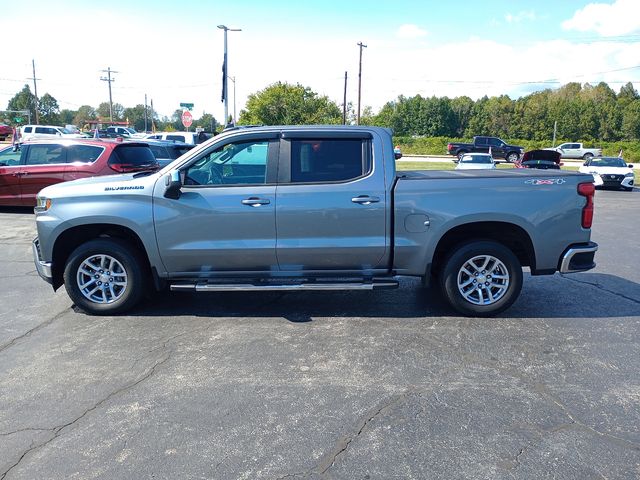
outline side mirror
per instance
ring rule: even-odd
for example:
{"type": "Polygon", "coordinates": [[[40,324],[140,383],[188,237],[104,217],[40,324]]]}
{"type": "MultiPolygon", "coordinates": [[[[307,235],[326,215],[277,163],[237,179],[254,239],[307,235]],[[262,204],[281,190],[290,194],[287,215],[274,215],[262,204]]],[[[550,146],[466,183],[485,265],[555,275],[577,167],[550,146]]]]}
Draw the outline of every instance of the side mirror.
{"type": "Polygon", "coordinates": [[[633,164],[629,164],[627,165],[629,168],[633,168],[633,164]]]}
{"type": "Polygon", "coordinates": [[[180,170],[174,170],[165,176],[165,183],[166,187],[164,195],[165,198],[178,199],[180,198],[181,192],[182,183],[180,174],[180,170]]]}

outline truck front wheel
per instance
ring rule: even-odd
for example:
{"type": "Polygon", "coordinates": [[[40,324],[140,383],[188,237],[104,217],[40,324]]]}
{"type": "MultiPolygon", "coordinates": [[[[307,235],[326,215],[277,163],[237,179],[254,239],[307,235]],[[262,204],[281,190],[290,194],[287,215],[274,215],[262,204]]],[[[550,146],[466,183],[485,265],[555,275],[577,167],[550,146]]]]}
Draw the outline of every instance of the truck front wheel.
{"type": "Polygon", "coordinates": [[[76,305],[89,314],[102,315],[109,315],[123,312],[133,307],[140,300],[144,290],[144,282],[139,255],[125,242],[118,239],[108,238],[98,238],[81,245],[74,250],[67,261],[64,272],[64,282],[66,290],[69,296],[76,305]]]}
{"type": "Polygon", "coordinates": [[[517,298],[521,290],[523,277],[522,268],[517,258],[510,249],[499,243],[487,240],[467,243],[454,250],[445,260],[440,278],[441,289],[445,298],[454,309],[466,316],[486,317],[496,315],[511,306],[517,298]]]}

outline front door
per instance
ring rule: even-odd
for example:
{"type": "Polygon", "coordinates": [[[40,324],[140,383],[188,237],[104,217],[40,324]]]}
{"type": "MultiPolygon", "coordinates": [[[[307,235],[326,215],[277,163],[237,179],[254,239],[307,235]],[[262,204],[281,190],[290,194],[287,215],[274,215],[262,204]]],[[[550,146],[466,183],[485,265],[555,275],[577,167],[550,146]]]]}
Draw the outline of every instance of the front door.
{"type": "Polygon", "coordinates": [[[32,206],[36,204],[35,198],[39,191],[47,186],[63,182],[67,165],[67,153],[65,145],[50,143],[45,143],[41,144],[33,144],[23,146],[26,150],[20,172],[20,185],[22,204],[28,206],[32,206]]]}
{"type": "Polygon", "coordinates": [[[180,198],[176,199],[165,198],[162,180],[158,182],[154,200],[154,219],[160,256],[166,269],[172,276],[207,277],[223,276],[233,272],[256,272],[261,275],[278,269],[274,242],[276,236],[275,223],[275,174],[277,166],[278,140],[262,137],[251,140],[229,140],[223,144],[214,144],[180,169],[183,181],[180,198]]]}
{"type": "Polygon", "coordinates": [[[369,272],[377,268],[383,268],[387,245],[386,213],[388,200],[386,196],[384,172],[374,170],[371,149],[372,139],[363,134],[362,138],[316,137],[299,132],[282,141],[282,162],[287,168],[281,168],[277,192],[276,220],[278,233],[277,248],[278,262],[281,270],[293,274],[304,271],[336,272],[342,270],[353,272],[369,272]]]}
{"type": "Polygon", "coordinates": [[[20,189],[21,156],[24,154],[20,151],[14,152],[12,148],[5,148],[0,154],[0,205],[21,205],[20,189]]]}

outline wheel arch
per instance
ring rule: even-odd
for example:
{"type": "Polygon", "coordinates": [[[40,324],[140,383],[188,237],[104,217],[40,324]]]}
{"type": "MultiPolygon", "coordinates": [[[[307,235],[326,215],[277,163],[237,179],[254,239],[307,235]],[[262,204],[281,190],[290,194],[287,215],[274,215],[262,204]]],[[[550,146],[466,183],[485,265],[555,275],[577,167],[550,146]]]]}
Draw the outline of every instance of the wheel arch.
{"type": "Polygon", "coordinates": [[[532,241],[528,233],[521,227],[512,223],[493,221],[487,221],[462,224],[452,228],[440,238],[435,249],[430,273],[438,275],[447,256],[457,247],[467,242],[482,240],[492,240],[505,246],[513,252],[522,266],[528,266],[535,271],[535,252],[532,241]]]}
{"type": "Polygon", "coordinates": [[[129,228],[121,225],[104,223],[74,226],[64,231],[56,238],[53,248],[52,257],[52,262],[53,288],[57,289],[64,283],[63,276],[66,263],[70,255],[77,247],[90,240],[98,238],[116,238],[124,241],[136,249],[138,253],[145,263],[141,267],[148,273],[152,272],[149,258],[143,243],[138,234],[129,228]]]}

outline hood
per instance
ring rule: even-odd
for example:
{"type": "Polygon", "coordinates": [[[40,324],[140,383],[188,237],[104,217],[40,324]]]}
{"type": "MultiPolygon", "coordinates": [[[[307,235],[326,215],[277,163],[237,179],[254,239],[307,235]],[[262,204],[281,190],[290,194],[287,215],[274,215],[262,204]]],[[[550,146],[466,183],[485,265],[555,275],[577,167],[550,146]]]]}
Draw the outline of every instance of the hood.
{"type": "Polygon", "coordinates": [[[40,191],[38,195],[51,198],[66,197],[81,197],[101,195],[134,194],[151,194],[153,187],[157,178],[157,172],[152,172],[146,175],[147,172],[137,172],[137,173],[90,177],[56,184],[47,187],[40,191]]]}
{"type": "Polygon", "coordinates": [[[605,175],[609,174],[614,175],[622,175],[633,172],[633,169],[628,167],[607,167],[585,166],[581,166],[578,170],[582,173],[588,173],[592,174],[605,175]]]}

